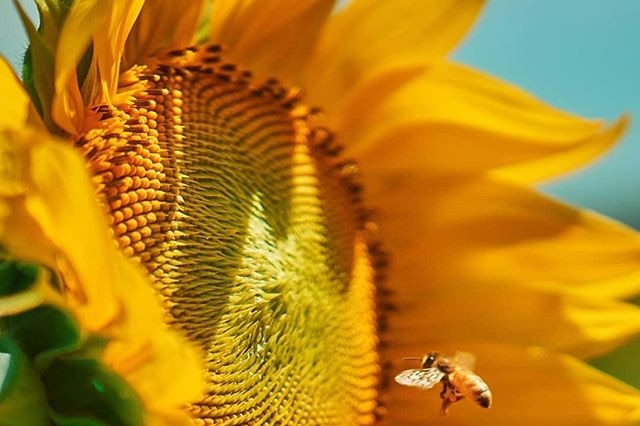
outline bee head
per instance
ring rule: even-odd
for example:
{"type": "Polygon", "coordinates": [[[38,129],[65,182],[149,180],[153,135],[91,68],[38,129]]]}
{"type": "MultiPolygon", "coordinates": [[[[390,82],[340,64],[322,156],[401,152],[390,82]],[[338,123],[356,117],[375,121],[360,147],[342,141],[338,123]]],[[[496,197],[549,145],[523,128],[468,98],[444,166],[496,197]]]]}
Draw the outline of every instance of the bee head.
{"type": "Polygon", "coordinates": [[[423,357],[422,362],[422,367],[425,368],[431,368],[436,360],[439,356],[440,355],[436,352],[430,352],[423,357]]]}

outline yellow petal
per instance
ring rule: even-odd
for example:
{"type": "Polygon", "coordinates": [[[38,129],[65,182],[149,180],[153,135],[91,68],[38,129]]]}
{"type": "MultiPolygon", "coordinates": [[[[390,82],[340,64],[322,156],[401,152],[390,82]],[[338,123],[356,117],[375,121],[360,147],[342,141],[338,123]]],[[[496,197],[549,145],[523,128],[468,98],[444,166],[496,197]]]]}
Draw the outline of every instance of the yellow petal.
{"type": "Polygon", "coordinates": [[[116,314],[118,308],[112,295],[112,286],[108,284],[114,273],[109,263],[113,249],[113,244],[107,231],[107,224],[103,213],[98,206],[83,162],[73,150],[49,139],[46,135],[28,131],[2,133],[2,154],[5,185],[11,184],[13,191],[0,190],[3,194],[2,202],[9,207],[0,238],[4,246],[17,257],[46,264],[56,270],[64,271],[65,283],[70,289],[70,300],[78,306],[80,319],[92,330],[97,330],[109,323],[116,314]],[[91,253],[91,260],[86,254],[91,253]]]}
{"type": "Polygon", "coordinates": [[[97,29],[93,36],[93,58],[88,74],[82,88],[84,101],[89,105],[93,105],[108,101],[116,93],[120,71],[120,67],[124,52],[125,43],[145,1],[143,0],[136,0],[124,2],[115,0],[111,0],[109,6],[107,17],[97,29]]]}
{"type": "Polygon", "coordinates": [[[186,2],[182,0],[152,0],[145,3],[132,29],[126,42],[124,57],[124,69],[141,62],[139,61],[144,58],[153,55],[162,50],[186,47],[195,43],[195,35],[205,0],[193,0],[186,2]]]}
{"type": "Polygon", "coordinates": [[[627,297],[640,291],[640,236],[637,232],[591,212],[577,210],[547,198],[526,187],[487,178],[433,180],[417,175],[374,175],[369,175],[370,201],[379,209],[378,218],[382,240],[386,242],[394,256],[391,275],[399,293],[416,287],[445,286],[455,283],[462,285],[496,285],[561,286],[565,291],[603,297],[627,297]]]}
{"type": "Polygon", "coordinates": [[[580,144],[568,150],[559,152],[555,154],[526,162],[507,166],[496,170],[496,173],[515,182],[528,183],[537,183],[556,176],[562,172],[569,172],[599,157],[623,136],[630,124],[631,120],[629,116],[625,114],[612,125],[598,133],[594,133],[592,137],[580,144]]]}
{"type": "Polygon", "coordinates": [[[493,406],[486,411],[465,399],[450,407],[449,416],[443,417],[438,416],[440,402],[437,390],[422,391],[392,383],[389,389],[388,415],[382,424],[398,426],[421,425],[509,425],[532,426],[546,425],[563,426],[604,425],[619,426],[636,424],[640,418],[640,392],[568,356],[551,353],[538,348],[490,344],[474,344],[463,342],[450,342],[446,346],[412,347],[393,348],[393,372],[397,374],[402,369],[416,367],[400,359],[404,356],[419,356],[426,351],[440,350],[446,353],[453,353],[458,350],[470,351],[477,359],[476,373],[484,379],[493,393],[493,406]]]}
{"type": "Polygon", "coordinates": [[[500,342],[524,345],[535,345],[572,354],[580,358],[589,358],[610,351],[640,331],[640,309],[634,305],[604,298],[568,294],[560,288],[533,288],[517,285],[493,285],[489,283],[478,285],[456,282],[446,285],[429,285],[418,280],[414,286],[395,295],[394,301],[397,311],[393,316],[392,337],[397,341],[416,343],[420,342],[476,339],[488,342],[500,342]]]}
{"type": "Polygon", "coordinates": [[[111,340],[104,354],[105,362],[124,377],[136,390],[150,411],[169,412],[198,397],[202,388],[201,374],[202,369],[199,355],[184,339],[169,331],[163,321],[163,311],[148,279],[141,267],[132,263],[123,256],[109,232],[105,214],[99,205],[83,161],[77,153],[63,141],[57,141],[32,129],[0,132],[0,222],[0,242],[14,257],[47,265],[60,274],[67,305],[78,318],[84,330],[103,335],[111,340]],[[157,392],[158,388],[170,388],[174,391],[157,392]],[[180,375],[174,374],[179,364],[180,375]]]}
{"type": "Polygon", "coordinates": [[[537,177],[547,177],[574,168],[600,154],[615,142],[626,127],[626,118],[609,127],[599,120],[586,120],[550,107],[519,89],[513,86],[461,65],[441,62],[428,65],[422,74],[408,80],[394,90],[381,93],[379,87],[389,80],[394,80],[398,74],[387,72],[361,87],[341,110],[339,122],[334,123],[355,155],[374,169],[421,170],[431,174],[457,174],[470,173],[504,166],[534,164],[537,177]]]}
{"type": "Polygon", "coordinates": [[[483,5],[482,0],[471,0],[459,1],[453,0],[416,2],[412,0],[379,1],[367,0],[352,0],[346,8],[332,17],[328,22],[305,74],[305,86],[309,91],[310,102],[334,113],[332,105],[340,98],[349,93],[352,87],[383,68],[428,61],[444,57],[467,33],[483,5]]]}
{"type": "Polygon", "coordinates": [[[3,96],[0,100],[0,128],[22,128],[28,117],[30,101],[29,97],[24,90],[21,83],[4,57],[0,57],[0,92],[3,96]]]}
{"type": "Polygon", "coordinates": [[[44,125],[41,120],[22,84],[5,58],[0,55],[0,93],[2,93],[0,100],[0,130],[5,129],[13,129],[22,128],[27,124],[40,129],[44,129],[44,125]]]}
{"type": "Polygon", "coordinates": [[[52,109],[53,118],[62,129],[71,134],[77,134],[82,127],[85,102],[91,104],[109,99],[117,87],[120,63],[127,36],[143,4],[143,0],[138,0],[123,2],[115,0],[77,0],[72,6],[61,31],[56,53],[55,76],[55,92],[52,109]],[[81,93],[77,79],[76,68],[93,39],[93,53],[92,62],[81,93]]]}
{"type": "Polygon", "coordinates": [[[143,398],[146,410],[152,419],[148,420],[147,424],[172,426],[193,425],[193,421],[184,410],[185,404],[198,401],[204,392],[203,372],[204,368],[201,355],[187,340],[174,333],[168,333],[158,310],[150,311],[140,307],[140,300],[147,300],[154,296],[147,291],[151,288],[146,282],[146,287],[131,287],[127,281],[118,281],[123,284],[118,290],[124,304],[123,312],[128,312],[121,322],[122,326],[118,331],[118,340],[111,343],[107,348],[104,355],[105,363],[122,376],[143,398]]]}
{"type": "Polygon", "coordinates": [[[215,43],[222,43],[227,50],[226,55],[262,77],[277,77],[289,82],[298,80],[298,74],[307,59],[325,20],[333,8],[334,0],[310,0],[306,1],[288,0],[231,0],[220,2],[214,2],[212,10],[212,31],[210,40],[215,43]]]}

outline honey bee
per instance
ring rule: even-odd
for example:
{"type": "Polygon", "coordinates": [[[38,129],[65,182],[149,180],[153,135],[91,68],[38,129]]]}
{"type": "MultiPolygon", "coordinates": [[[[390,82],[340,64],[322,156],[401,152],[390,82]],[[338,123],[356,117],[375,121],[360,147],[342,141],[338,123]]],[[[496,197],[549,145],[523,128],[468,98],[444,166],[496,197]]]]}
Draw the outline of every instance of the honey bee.
{"type": "Polygon", "coordinates": [[[442,400],[441,415],[446,415],[450,405],[466,397],[473,401],[483,408],[490,408],[492,401],[492,394],[486,383],[478,376],[471,371],[475,362],[473,355],[463,352],[459,352],[452,358],[445,357],[435,352],[431,352],[420,358],[404,358],[408,359],[420,359],[423,367],[419,369],[411,369],[403,371],[394,378],[396,382],[403,385],[425,389],[431,389],[440,381],[444,386],[439,396],[442,400]]]}

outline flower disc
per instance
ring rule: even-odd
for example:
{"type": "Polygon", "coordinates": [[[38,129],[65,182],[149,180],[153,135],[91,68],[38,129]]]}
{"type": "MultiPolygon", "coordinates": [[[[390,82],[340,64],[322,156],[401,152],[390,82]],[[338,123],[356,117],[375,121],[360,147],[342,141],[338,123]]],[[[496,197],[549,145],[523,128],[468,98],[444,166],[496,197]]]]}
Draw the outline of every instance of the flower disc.
{"type": "Polygon", "coordinates": [[[296,90],[286,90],[274,80],[260,85],[252,84],[250,75],[221,60],[216,45],[167,53],[122,74],[118,95],[108,104],[91,107],[87,129],[77,143],[92,171],[99,195],[110,213],[113,232],[122,249],[148,269],[166,308],[167,320],[206,352],[208,390],[203,399],[190,407],[192,414],[206,424],[298,424],[321,425],[372,424],[375,420],[379,378],[375,306],[376,278],[367,222],[357,200],[360,192],[352,182],[355,165],[339,160],[329,132],[311,125],[308,108],[298,105],[296,90]]]}

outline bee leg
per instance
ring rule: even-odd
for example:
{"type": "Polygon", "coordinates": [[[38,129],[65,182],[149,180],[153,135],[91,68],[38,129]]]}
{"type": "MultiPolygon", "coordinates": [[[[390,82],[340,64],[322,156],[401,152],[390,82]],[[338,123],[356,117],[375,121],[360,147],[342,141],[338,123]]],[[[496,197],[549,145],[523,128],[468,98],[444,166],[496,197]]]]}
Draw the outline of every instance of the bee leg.
{"type": "Polygon", "coordinates": [[[464,397],[461,393],[456,390],[452,385],[445,381],[442,392],[440,394],[441,399],[443,400],[440,412],[441,416],[448,415],[448,409],[450,405],[463,399],[464,397]]]}
{"type": "Polygon", "coordinates": [[[442,390],[439,395],[442,400],[448,399],[447,397],[447,393],[449,389],[449,388],[446,383],[442,385],[444,386],[443,387],[442,390]]]}
{"type": "Polygon", "coordinates": [[[444,416],[448,414],[448,408],[453,402],[457,401],[455,395],[455,391],[451,385],[448,381],[443,381],[443,388],[439,395],[442,400],[442,404],[440,412],[440,416],[444,416]]]}
{"type": "Polygon", "coordinates": [[[448,408],[452,403],[452,401],[448,398],[443,398],[442,406],[441,407],[440,414],[441,416],[445,416],[448,415],[448,408]]]}
{"type": "Polygon", "coordinates": [[[449,406],[456,402],[464,398],[460,395],[456,393],[452,390],[443,400],[440,412],[440,416],[444,416],[448,415],[448,410],[449,406]]]}

